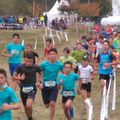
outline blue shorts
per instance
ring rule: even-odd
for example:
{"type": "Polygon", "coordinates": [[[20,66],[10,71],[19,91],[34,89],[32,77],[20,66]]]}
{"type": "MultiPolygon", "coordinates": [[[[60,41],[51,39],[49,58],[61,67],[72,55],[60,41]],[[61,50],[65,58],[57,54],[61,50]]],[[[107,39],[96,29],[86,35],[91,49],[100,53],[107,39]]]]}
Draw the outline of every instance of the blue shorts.
{"type": "Polygon", "coordinates": [[[15,70],[20,64],[21,63],[9,63],[9,68],[10,74],[12,77],[15,70]]]}
{"type": "Polygon", "coordinates": [[[55,87],[49,87],[51,88],[47,87],[44,87],[42,90],[42,98],[45,105],[50,103],[51,101],[56,102],[58,94],[58,90],[56,85],[55,87]]]}

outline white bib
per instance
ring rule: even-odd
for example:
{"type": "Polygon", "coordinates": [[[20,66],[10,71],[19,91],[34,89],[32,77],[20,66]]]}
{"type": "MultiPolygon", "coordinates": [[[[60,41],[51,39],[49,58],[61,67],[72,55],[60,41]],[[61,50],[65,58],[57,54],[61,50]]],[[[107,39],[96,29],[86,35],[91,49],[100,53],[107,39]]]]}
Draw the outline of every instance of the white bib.
{"type": "Polygon", "coordinates": [[[55,81],[46,81],[45,83],[45,87],[55,87],[56,84],[55,81]]]}
{"type": "Polygon", "coordinates": [[[63,95],[66,96],[73,96],[73,91],[63,91],[63,95]]]}
{"type": "Polygon", "coordinates": [[[23,87],[22,90],[22,92],[27,93],[31,92],[33,90],[33,86],[26,86],[28,87],[23,87]]]}
{"type": "Polygon", "coordinates": [[[91,81],[88,80],[90,79],[84,78],[83,78],[82,81],[82,83],[86,84],[91,81]]]}

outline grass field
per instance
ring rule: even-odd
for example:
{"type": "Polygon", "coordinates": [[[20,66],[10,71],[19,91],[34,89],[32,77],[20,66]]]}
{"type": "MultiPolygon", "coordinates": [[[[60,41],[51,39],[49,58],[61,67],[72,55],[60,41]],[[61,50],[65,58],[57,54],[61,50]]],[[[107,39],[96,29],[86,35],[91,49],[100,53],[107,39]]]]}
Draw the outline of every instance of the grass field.
{"type": "MultiPolygon", "coordinates": [[[[11,37],[14,32],[18,32],[20,35],[25,41],[25,43],[29,43],[30,42],[34,47],[35,40],[38,39],[37,51],[40,55],[42,58],[43,54],[43,50],[44,46],[42,36],[43,33],[44,35],[44,30],[42,29],[38,30],[20,31],[0,31],[0,51],[2,50],[5,45],[9,42],[11,37]]],[[[33,110],[33,114],[34,120],[49,120],[48,116],[49,114],[49,110],[46,109],[43,104],[41,97],[41,92],[39,91],[38,90],[34,105],[33,110]]],[[[94,116],[93,120],[99,120],[100,111],[101,103],[101,98],[99,84],[97,76],[93,83],[92,90],[92,101],[94,108],[94,116]]],[[[116,111],[112,111],[111,108],[111,100],[112,94],[110,94],[110,98],[109,113],[109,120],[120,120],[120,92],[119,71],[117,73],[117,98],[116,107],[116,111]]],[[[62,53],[62,49],[66,46],[70,46],[68,47],[72,48],[74,43],[80,36],[81,35],[77,33],[73,30],[68,30],[69,42],[66,42],[62,35],[62,41],[60,44],[57,39],[55,39],[56,43],[56,47],[57,47],[59,51],[59,55],[63,54],[62,53]]],[[[75,97],[74,104],[76,113],[75,118],[74,120],[86,120],[86,114],[83,114],[82,111],[82,105],[83,107],[81,96],[79,95],[75,97]]],[[[61,102],[61,95],[59,94],[57,102],[55,118],[55,120],[65,120],[61,102]]],[[[27,120],[25,115],[24,112],[22,104],[21,105],[21,109],[13,112],[13,120],[27,120]]],[[[1,56],[0,59],[0,67],[5,68],[8,72],[7,60],[8,59],[1,56]]],[[[17,91],[16,90],[18,97],[19,95],[19,87],[17,91]]],[[[9,79],[11,79],[10,76],[9,79]]],[[[112,88],[111,89],[112,91],[112,88]]]]}

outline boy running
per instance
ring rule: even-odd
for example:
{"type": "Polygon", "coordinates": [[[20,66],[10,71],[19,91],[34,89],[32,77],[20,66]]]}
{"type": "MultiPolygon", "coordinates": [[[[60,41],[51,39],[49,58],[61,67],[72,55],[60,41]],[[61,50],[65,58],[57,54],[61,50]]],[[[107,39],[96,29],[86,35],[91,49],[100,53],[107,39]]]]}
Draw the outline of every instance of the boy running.
{"type": "MultiPolygon", "coordinates": [[[[104,84],[104,80],[106,80],[106,85],[107,83],[106,87],[108,88],[109,80],[110,80],[110,76],[112,73],[112,69],[113,71],[112,66],[113,65],[117,63],[113,63],[113,60],[115,60],[115,58],[111,52],[110,51],[110,43],[108,41],[104,41],[103,44],[103,49],[101,53],[97,56],[97,60],[96,63],[98,63],[98,71],[100,83],[101,91],[102,94],[103,92],[104,84]]],[[[95,70],[97,70],[97,64],[95,64],[95,70]]]]}
{"type": "Polygon", "coordinates": [[[40,58],[38,54],[36,52],[32,51],[32,45],[31,44],[28,44],[27,43],[26,48],[23,55],[24,59],[26,56],[26,54],[31,53],[33,54],[33,64],[39,64],[40,58]]]}
{"type": "Polygon", "coordinates": [[[88,115],[89,118],[93,116],[91,116],[93,114],[89,112],[92,112],[92,105],[90,100],[91,94],[91,83],[93,79],[93,69],[89,64],[89,58],[86,56],[84,56],[84,58],[81,65],[80,65],[78,69],[79,69],[78,72],[79,76],[80,74],[80,79],[81,87],[82,93],[81,91],[83,101],[88,114],[89,115],[90,115],[89,117],[88,115]]]}
{"type": "Polygon", "coordinates": [[[56,83],[59,71],[62,71],[63,70],[63,66],[61,62],[57,61],[57,49],[53,48],[51,48],[48,53],[48,60],[45,61],[41,63],[40,67],[43,73],[43,78],[42,82],[43,86],[42,91],[42,95],[43,101],[46,107],[46,108],[50,108],[50,114],[49,118],[50,120],[54,120],[55,109],[56,103],[57,98],[58,94],[57,84],[56,83]]]}
{"type": "Polygon", "coordinates": [[[44,50],[44,55],[46,59],[48,58],[48,54],[50,49],[54,47],[53,44],[52,40],[49,38],[46,40],[46,46],[44,50]]]}
{"type": "Polygon", "coordinates": [[[78,71],[78,67],[81,63],[83,59],[83,58],[86,54],[86,53],[82,48],[82,44],[81,43],[77,43],[76,47],[77,49],[73,51],[71,56],[76,60],[77,65],[76,66],[75,73],[79,72],[78,71]]]}
{"type": "Polygon", "coordinates": [[[76,60],[71,56],[70,55],[70,49],[67,47],[66,46],[63,50],[64,55],[60,57],[59,61],[60,59],[60,62],[64,63],[63,64],[67,61],[73,62],[71,63],[75,65],[76,64],[76,60]]]}
{"type": "Polygon", "coordinates": [[[17,95],[16,97],[14,90],[9,87],[8,87],[6,83],[7,79],[7,74],[5,70],[0,68],[0,120],[12,120],[12,117],[11,110],[15,110],[19,109],[20,105],[19,106],[17,95]],[[14,104],[11,104],[12,103],[14,104]]]}
{"type": "Polygon", "coordinates": [[[79,78],[80,77],[76,74],[70,71],[72,71],[72,63],[68,61],[69,62],[65,62],[64,65],[64,69],[63,74],[60,74],[57,81],[58,87],[59,90],[61,85],[62,87],[62,92],[61,90],[62,96],[62,100],[64,112],[67,119],[68,120],[70,120],[74,118],[74,114],[73,101],[76,95],[76,89],[75,91],[76,87],[76,82],[79,78]]]}
{"type": "Polygon", "coordinates": [[[20,66],[17,67],[15,71],[13,76],[14,80],[20,81],[20,94],[22,101],[22,102],[24,106],[25,112],[28,118],[28,120],[33,120],[32,115],[32,107],[36,94],[37,90],[36,86],[36,82],[39,87],[41,80],[40,78],[41,74],[41,72],[40,67],[37,65],[33,64],[33,55],[32,53],[28,53],[25,58],[25,63],[20,65],[20,66]],[[39,80],[37,82],[36,78],[36,74],[38,73],[39,77],[38,75],[39,80]]]}
{"type": "MultiPolygon", "coordinates": [[[[16,68],[21,64],[21,60],[22,56],[21,58],[21,53],[25,48],[20,42],[19,34],[15,33],[12,35],[12,42],[8,43],[3,50],[2,53],[3,56],[8,57],[8,61],[10,74],[13,78],[13,74],[15,69],[16,68]]],[[[17,85],[16,82],[12,82],[14,83],[10,86],[15,90],[17,85]]]]}
{"type": "Polygon", "coordinates": [[[11,76],[13,76],[14,71],[16,67],[20,65],[21,61],[21,52],[26,48],[23,46],[22,45],[20,42],[20,39],[19,34],[15,33],[12,35],[12,42],[8,43],[3,50],[2,53],[3,56],[8,57],[9,68],[11,76]]]}

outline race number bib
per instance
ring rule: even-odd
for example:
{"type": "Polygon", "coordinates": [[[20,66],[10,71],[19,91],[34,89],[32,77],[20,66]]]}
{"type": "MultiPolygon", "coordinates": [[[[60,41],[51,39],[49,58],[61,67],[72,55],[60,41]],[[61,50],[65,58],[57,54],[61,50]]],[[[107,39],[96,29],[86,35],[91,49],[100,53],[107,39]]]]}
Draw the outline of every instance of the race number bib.
{"type": "Polygon", "coordinates": [[[15,55],[18,55],[19,53],[19,51],[17,50],[12,50],[11,53],[15,55]]]}
{"type": "Polygon", "coordinates": [[[73,91],[63,91],[63,96],[73,96],[73,91]]]}
{"type": "Polygon", "coordinates": [[[89,79],[85,78],[87,79],[83,78],[82,81],[83,84],[87,84],[89,81],[89,79]]]}
{"type": "Polygon", "coordinates": [[[28,87],[23,87],[22,90],[22,92],[27,93],[31,92],[33,90],[33,86],[26,86],[28,87]]]}
{"type": "Polygon", "coordinates": [[[55,81],[46,81],[45,83],[45,87],[55,87],[56,84],[55,81]]]}

